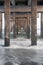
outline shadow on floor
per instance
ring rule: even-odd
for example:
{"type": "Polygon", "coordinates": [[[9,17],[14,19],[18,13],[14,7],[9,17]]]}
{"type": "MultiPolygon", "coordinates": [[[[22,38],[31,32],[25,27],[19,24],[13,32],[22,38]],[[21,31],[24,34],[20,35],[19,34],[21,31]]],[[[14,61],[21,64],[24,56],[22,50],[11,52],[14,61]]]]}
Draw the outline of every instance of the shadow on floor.
{"type": "Polygon", "coordinates": [[[7,62],[3,65],[13,65],[11,62],[7,62]]]}

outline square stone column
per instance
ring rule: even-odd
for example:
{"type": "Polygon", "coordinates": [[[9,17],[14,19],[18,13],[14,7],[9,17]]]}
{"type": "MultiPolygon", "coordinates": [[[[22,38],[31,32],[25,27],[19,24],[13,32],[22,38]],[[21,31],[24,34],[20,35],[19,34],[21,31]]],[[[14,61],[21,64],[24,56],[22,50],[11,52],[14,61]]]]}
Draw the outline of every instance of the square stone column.
{"type": "Polygon", "coordinates": [[[27,38],[30,38],[30,14],[28,12],[27,16],[28,14],[27,19],[27,38]]]}
{"type": "Polygon", "coordinates": [[[0,11],[0,40],[2,37],[2,13],[0,11]]]}
{"type": "Polygon", "coordinates": [[[16,20],[15,15],[15,11],[13,14],[13,37],[16,38],[16,25],[15,22],[16,24],[15,18],[16,20]]]}
{"type": "Polygon", "coordinates": [[[5,46],[9,46],[10,44],[10,0],[5,0],[5,46]]]}
{"type": "Polygon", "coordinates": [[[31,0],[28,0],[28,6],[31,6],[31,0]]]}
{"type": "Polygon", "coordinates": [[[41,38],[43,38],[43,13],[41,13],[41,38]]]}
{"type": "Polygon", "coordinates": [[[36,23],[37,19],[36,16],[37,18],[37,0],[32,0],[31,13],[31,45],[37,45],[37,23],[36,25],[37,21],[36,23]]]}

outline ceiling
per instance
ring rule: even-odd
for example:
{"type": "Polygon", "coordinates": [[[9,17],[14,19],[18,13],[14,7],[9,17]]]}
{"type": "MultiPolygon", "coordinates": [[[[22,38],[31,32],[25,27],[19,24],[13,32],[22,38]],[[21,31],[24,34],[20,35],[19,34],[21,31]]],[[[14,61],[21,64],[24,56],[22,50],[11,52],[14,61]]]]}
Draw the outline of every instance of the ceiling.
{"type": "MultiPolygon", "coordinates": [[[[15,2],[22,2],[20,3],[24,2],[27,2],[30,6],[31,4],[31,0],[10,0],[11,7],[12,6],[13,6],[15,2]]],[[[37,4],[39,5],[43,5],[43,0],[37,0],[37,4]]],[[[0,0],[0,6],[4,6],[4,1],[6,0],[0,0]]]]}

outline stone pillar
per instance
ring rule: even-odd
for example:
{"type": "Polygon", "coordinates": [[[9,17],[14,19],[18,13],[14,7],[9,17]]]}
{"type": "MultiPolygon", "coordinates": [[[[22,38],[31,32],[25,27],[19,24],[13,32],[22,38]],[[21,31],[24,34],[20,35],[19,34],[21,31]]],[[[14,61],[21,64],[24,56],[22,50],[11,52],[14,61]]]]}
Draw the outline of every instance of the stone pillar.
{"type": "Polygon", "coordinates": [[[15,39],[16,35],[16,30],[15,19],[15,13],[13,13],[13,36],[15,39]]]}
{"type": "Polygon", "coordinates": [[[41,13],[41,38],[43,38],[43,13],[41,13]]]}
{"type": "Polygon", "coordinates": [[[30,14],[28,12],[27,16],[28,14],[27,19],[27,38],[30,38],[30,14]]]}
{"type": "Polygon", "coordinates": [[[5,46],[9,46],[10,44],[10,0],[5,0],[5,46]]]}
{"type": "Polygon", "coordinates": [[[14,7],[15,5],[15,0],[14,1],[14,7]]]}
{"type": "Polygon", "coordinates": [[[32,0],[32,4],[31,13],[32,11],[31,16],[31,45],[37,45],[37,30],[36,21],[37,17],[36,19],[37,9],[37,0],[32,0]]]}
{"type": "Polygon", "coordinates": [[[13,6],[15,6],[15,0],[12,1],[13,0],[11,0],[12,2],[13,6]]]}
{"type": "Polygon", "coordinates": [[[18,21],[17,23],[17,36],[18,34],[18,21]]]}
{"type": "Polygon", "coordinates": [[[0,38],[2,38],[2,13],[0,11],[0,38]]]}
{"type": "Polygon", "coordinates": [[[31,0],[28,0],[28,6],[31,6],[31,0]]]}

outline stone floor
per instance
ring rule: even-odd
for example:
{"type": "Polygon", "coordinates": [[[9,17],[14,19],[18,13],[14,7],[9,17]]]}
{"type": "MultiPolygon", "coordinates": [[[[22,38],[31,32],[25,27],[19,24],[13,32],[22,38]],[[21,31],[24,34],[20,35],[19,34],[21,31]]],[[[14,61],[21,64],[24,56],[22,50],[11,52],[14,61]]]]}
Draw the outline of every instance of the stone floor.
{"type": "Polygon", "coordinates": [[[12,49],[8,48],[10,49],[4,48],[0,48],[0,65],[43,65],[43,49],[36,49],[38,50],[34,49],[26,49],[20,48],[16,49],[12,49]]]}
{"type": "Polygon", "coordinates": [[[37,46],[30,46],[31,44],[31,40],[29,39],[30,40],[26,39],[20,38],[22,39],[16,38],[18,39],[14,39],[12,40],[11,38],[10,45],[9,47],[3,47],[4,43],[4,42],[5,41],[0,39],[0,65],[43,65],[43,39],[39,40],[41,39],[38,39],[37,44],[37,46]]]}

